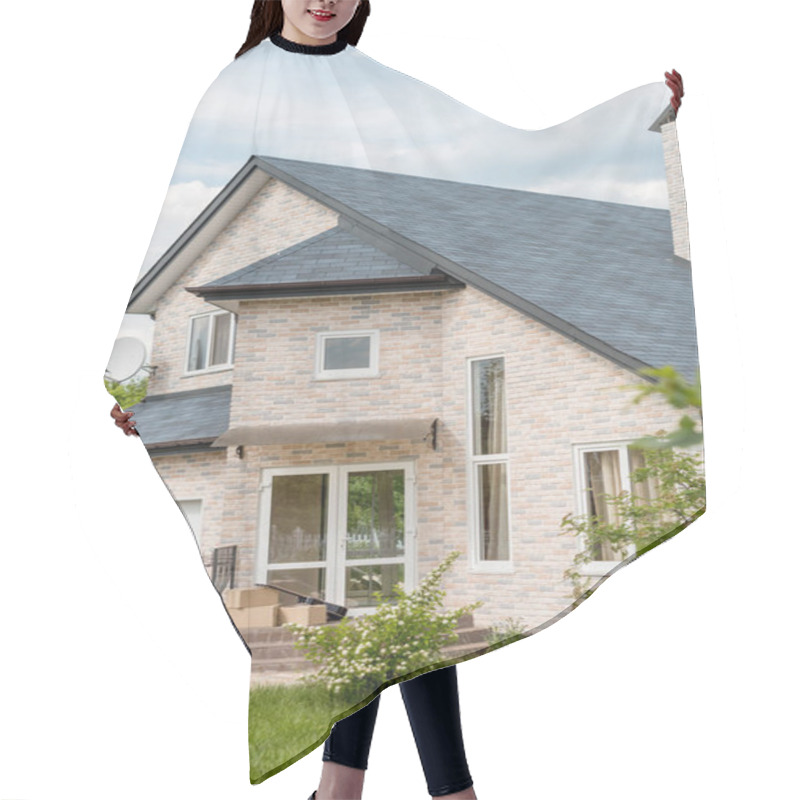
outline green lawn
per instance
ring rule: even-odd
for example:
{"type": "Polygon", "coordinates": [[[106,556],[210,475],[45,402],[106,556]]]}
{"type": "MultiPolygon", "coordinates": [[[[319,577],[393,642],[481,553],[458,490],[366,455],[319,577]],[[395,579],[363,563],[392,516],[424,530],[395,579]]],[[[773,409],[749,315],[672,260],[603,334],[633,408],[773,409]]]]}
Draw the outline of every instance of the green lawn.
{"type": "Polygon", "coordinates": [[[321,686],[291,685],[257,687],[250,692],[249,721],[250,778],[252,783],[259,783],[292,763],[319,745],[328,735],[332,720],[349,710],[350,704],[331,695],[327,689],[321,686]]]}

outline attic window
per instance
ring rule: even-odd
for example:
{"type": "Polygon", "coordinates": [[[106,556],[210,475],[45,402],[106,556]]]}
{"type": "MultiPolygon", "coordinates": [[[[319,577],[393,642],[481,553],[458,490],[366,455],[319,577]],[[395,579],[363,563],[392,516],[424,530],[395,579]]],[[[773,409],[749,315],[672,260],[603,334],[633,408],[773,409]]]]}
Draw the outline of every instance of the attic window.
{"type": "Polygon", "coordinates": [[[190,321],[187,348],[186,373],[197,373],[229,368],[233,362],[234,328],[234,316],[230,312],[220,311],[191,317],[190,321]]]}
{"type": "Polygon", "coordinates": [[[315,375],[316,379],[342,379],[372,377],[378,376],[378,360],[379,340],[378,331],[358,331],[354,332],[320,333],[317,337],[317,345],[315,375]]]}

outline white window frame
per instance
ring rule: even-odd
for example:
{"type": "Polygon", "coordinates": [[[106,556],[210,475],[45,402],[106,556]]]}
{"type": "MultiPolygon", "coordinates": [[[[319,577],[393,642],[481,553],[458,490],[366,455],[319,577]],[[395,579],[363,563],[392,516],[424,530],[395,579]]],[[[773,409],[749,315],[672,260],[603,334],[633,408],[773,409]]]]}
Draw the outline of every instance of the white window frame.
{"type": "MultiPolygon", "coordinates": [[[[404,461],[299,467],[262,468],[259,509],[259,530],[253,576],[255,583],[263,582],[269,569],[269,544],[272,501],[272,478],[278,476],[327,474],[329,487],[327,527],[329,533],[324,561],[283,563],[274,565],[276,569],[326,568],[326,598],[330,603],[345,604],[345,576],[347,567],[398,563],[397,558],[379,559],[347,559],[346,553],[348,473],[390,470],[403,470],[405,478],[404,492],[405,496],[404,522],[405,550],[402,563],[404,567],[404,587],[408,592],[417,586],[417,560],[416,555],[417,525],[415,463],[409,459],[404,461]]],[[[348,616],[358,616],[369,612],[376,607],[365,606],[349,610],[348,616]]]]}
{"type": "Polygon", "coordinates": [[[205,506],[203,499],[199,497],[188,497],[175,500],[187,524],[192,532],[198,548],[202,550],[202,543],[203,525],[205,506]],[[190,521],[181,504],[184,503],[199,503],[199,530],[195,530],[190,521]]]}
{"type": "Polygon", "coordinates": [[[506,423],[506,454],[475,455],[474,426],[473,416],[474,406],[472,375],[473,364],[480,361],[503,359],[505,369],[507,359],[504,353],[493,354],[467,358],[466,368],[467,428],[467,475],[469,526],[469,557],[470,571],[478,573],[509,573],[514,571],[513,535],[511,501],[512,495],[510,458],[508,452],[508,425],[507,378],[503,393],[505,404],[504,412],[506,423]],[[508,512],[508,559],[503,561],[491,561],[482,559],[479,488],[478,466],[487,464],[504,464],[506,468],[506,505],[508,512]]]}
{"type": "MultiPolygon", "coordinates": [[[[573,452],[577,516],[584,516],[589,513],[588,494],[589,488],[586,481],[584,457],[586,453],[615,451],[619,453],[620,465],[620,476],[622,491],[630,494],[632,490],[630,475],[631,471],[628,448],[633,444],[633,440],[618,441],[573,445],[573,452]]],[[[635,554],[635,547],[631,545],[622,553],[619,560],[609,561],[596,560],[581,566],[579,570],[581,575],[599,577],[607,575],[610,571],[617,567],[627,558],[635,554]]],[[[585,537],[581,536],[579,541],[582,549],[586,548],[585,537]]]]}
{"type": "Polygon", "coordinates": [[[315,365],[314,376],[316,380],[342,380],[379,377],[379,362],[380,338],[378,330],[360,330],[356,331],[331,331],[317,333],[316,342],[315,365]],[[324,369],[325,349],[326,340],[337,338],[370,338],[370,362],[368,367],[352,369],[324,369]]]}
{"type": "MultiPolygon", "coordinates": [[[[197,375],[229,370],[233,368],[236,333],[236,315],[226,310],[218,310],[190,316],[187,330],[184,367],[184,375],[197,375]],[[226,363],[195,370],[189,368],[191,352],[193,322],[204,317],[217,317],[225,315],[231,317],[231,328],[228,357],[226,363]]],[[[210,358],[212,341],[216,323],[212,320],[210,324],[206,349],[207,359],[210,358]]]]}

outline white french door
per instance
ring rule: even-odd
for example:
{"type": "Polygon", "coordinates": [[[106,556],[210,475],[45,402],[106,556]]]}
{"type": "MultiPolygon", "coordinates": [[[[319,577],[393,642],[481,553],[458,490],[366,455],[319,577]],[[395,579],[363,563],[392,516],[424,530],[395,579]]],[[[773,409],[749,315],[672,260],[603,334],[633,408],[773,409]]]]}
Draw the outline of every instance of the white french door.
{"type": "Polygon", "coordinates": [[[268,583],[355,609],[375,606],[377,598],[390,598],[395,585],[402,582],[407,589],[415,585],[415,521],[413,464],[408,462],[385,464],[369,464],[323,467],[264,469],[262,474],[259,533],[256,560],[256,583],[268,583]]]}

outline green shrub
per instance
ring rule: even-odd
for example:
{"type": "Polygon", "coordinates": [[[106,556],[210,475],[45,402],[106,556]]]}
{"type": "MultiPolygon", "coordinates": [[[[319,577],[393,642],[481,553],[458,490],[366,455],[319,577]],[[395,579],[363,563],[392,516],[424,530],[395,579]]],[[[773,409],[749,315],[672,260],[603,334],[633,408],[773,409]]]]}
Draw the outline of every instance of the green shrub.
{"type": "Polygon", "coordinates": [[[320,667],[317,673],[307,680],[324,684],[329,691],[355,702],[367,696],[387,682],[426,669],[442,659],[442,648],[458,640],[455,629],[460,617],[473,611],[481,603],[475,603],[450,611],[443,611],[444,590],[441,586],[442,577],[460,554],[454,551],[426,576],[415,590],[407,593],[399,583],[395,589],[396,602],[379,599],[375,612],[356,618],[346,618],[336,625],[310,627],[298,625],[289,626],[298,636],[296,646],[304,652],[305,657],[320,667]]]}
{"type": "Polygon", "coordinates": [[[129,380],[123,383],[118,383],[104,378],[105,388],[115,399],[123,410],[127,409],[143,400],[147,393],[149,378],[149,374],[141,378],[129,380]]]}
{"type": "Polygon", "coordinates": [[[491,626],[487,637],[487,641],[490,646],[510,643],[526,637],[529,631],[529,627],[523,619],[508,617],[491,626]]]}

